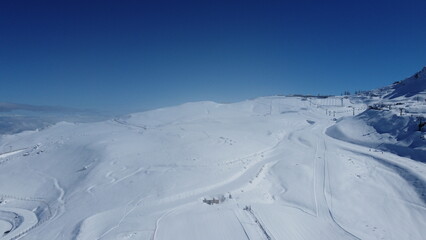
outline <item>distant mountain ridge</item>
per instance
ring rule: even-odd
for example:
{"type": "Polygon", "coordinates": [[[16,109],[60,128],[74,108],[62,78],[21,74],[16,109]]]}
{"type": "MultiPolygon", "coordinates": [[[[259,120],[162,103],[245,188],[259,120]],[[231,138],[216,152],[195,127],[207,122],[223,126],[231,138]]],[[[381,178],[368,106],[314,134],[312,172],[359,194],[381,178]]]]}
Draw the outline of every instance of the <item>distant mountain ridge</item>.
{"type": "Polygon", "coordinates": [[[394,98],[403,97],[412,97],[419,94],[426,94],[426,68],[425,66],[422,70],[416,73],[412,76],[401,81],[394,83],[391,88],[394,90],[389,94],[385,96],[385,98],[394,99],[394,98]]]}

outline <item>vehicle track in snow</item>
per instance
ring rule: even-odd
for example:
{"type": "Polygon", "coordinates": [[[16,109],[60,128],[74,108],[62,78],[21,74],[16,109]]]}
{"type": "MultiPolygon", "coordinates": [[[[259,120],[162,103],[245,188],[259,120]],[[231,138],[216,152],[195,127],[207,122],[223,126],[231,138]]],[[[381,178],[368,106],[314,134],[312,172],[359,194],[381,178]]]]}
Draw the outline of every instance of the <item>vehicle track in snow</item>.
{"type": "Polygon", "coordinates": [[[131,204],[134,202],[133,200],[129,202],[126,206],[125,210],[122,216],[117,223],[117,224],[110,228],[105,232],[98,238],[95,240],[99,240],[105,237],[111,232],[115,229],[119,228],[121,224],[122,224],[126,217],[130,215],[137,207],[139,207],[142,202],[143,198],[139,197],[133,205],[131,204]]]}
{"type": "MultiPolygon", "coordinates": [[[[316,162],[320,162],[319,168],[323,168],[321,170],[322,172],[320,181],[322,182],[322,189],[321,193],[317,193],[315,194],[321,195],[321,201],[323,201],[323,203],[322,210],[324,215],[328,216],[335,225],[336,226],[355,239],[361,239],[343,227],[335,218],[328,202],[326,194],[327,187],[330,189],[329,181],[326,180],[329,179],[329,175],[328,177],[329,171],[327,166],[327,162],[326,155],[327,147],[325,139],[323,139],[323,148],[324,150],[322,156],[322,161],[318,161],[316,162]]],[[[330,192],[330,197],[331,195],[331,189],[330,192]]]]}
{"type": "Polygon", "coordinates": [[[156,220],[155,225],[153,232],[153,234],[151,238],[151,240],[155,240],[157,236],[159,229],[161,221],[169,215],[178,209],[178,207],[172,209],[167,211],[163,214],[156,220]]]}
{"type": "MultiPolygon", "coordinates": [[[[316,210],[315,210],[317,218],[322,218],[329,222],[334,226],[338,228],[343,233],[349,237],[353,239],[359,239],[359,238],[346,229],[334,218],[332,210],[330,209],[326,194],[327,187],[330,188],[330,185],[327,186],[327,182],[329,171],[327,167],[327,161],[326,157],[327,147],[325,137],[326,139],[325,131],[329,126],[321,122],[323,121],[319,121],[312,124],[312,127],[308,127],[299,131],[295,131],[293,134],[293,138],[298,139],[299,144],[307,145],[309,143],[309,139],[302,140],[307,137],[304,136],[316,135],[316,140],[315,144],[310,144],[313,146],[315,145],[315,151],[313,155],[313,192],[316,210]]],[[[306,116],[308,119],[312,116],[306,116]]]]}
{"type": "Polygon", "coordinates": [[[265,224],[259,219],[251,208],[248,208],[247,210],[255,223],[256,223],[259,228],[263,234],[263,237],[267,240],[275,240],[275,239],[272,234],[268,231],[265,224]]]}

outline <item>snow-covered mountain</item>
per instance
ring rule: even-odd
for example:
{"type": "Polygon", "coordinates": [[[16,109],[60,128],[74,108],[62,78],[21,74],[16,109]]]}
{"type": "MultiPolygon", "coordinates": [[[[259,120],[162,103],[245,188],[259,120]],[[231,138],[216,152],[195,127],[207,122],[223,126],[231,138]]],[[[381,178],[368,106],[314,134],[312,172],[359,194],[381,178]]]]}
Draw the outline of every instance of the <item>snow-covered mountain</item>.
{"type": "Polygon", "coordinates": [[[408,78],[386,87],[361,93],[351,97],[353,102],[361,103],[365,103],[369,105],[369,109],[354,117],[346,117],[339,119],[338,123],[328,129],[330,134],[343,140],[381,150],[387,151],[419,161],[426,162],[425,128],[426,114],[426,67],[420,71],[408,78]]]}
{"type": "Polygon", "coordinates": [[[400,97],[411,97],[420,95],[422,96],[422,100],[424,101],[424,97],[426,94],[426,67],[423,68],[423,69],[412,76],[402,81],[395,83],[392,87],[393,91],[385,97],[391,99],[397,98],[400,97]]]}
{"type": "Polygon", "coordinates": [[[134,114],[102,122],[80,123],[61,122],[39,131],[30,131],[0,136],[0,239],[183,239],[423,239],[426,234],[426,177],[424,128],[419,128],[419,119],[426,114],[425,101],[414,97],[423,95],[423,90],[412,86],[425,77],[423,70],[416,81],[408,79],[396,85],[355,96],[318,98],[300,96],[284,97],[266,97],[230,104],[199,102],[134,114]]]}
{"type": "Polygon", "coordinates": [[[388,86],[381,88],[368,91],[364,91],[357,94],[359,98],[360,97],[364,97],[364,101],[368,101],[372,99],[376,101],[378,98],[390,102],[398,102],[399,100],[406,101],[412,100],[413,101],[420,102],[425,101],[426,97],[426,66],[423,69],[411,76],[401,81],[394,82],[394,83],[388,86]]]}

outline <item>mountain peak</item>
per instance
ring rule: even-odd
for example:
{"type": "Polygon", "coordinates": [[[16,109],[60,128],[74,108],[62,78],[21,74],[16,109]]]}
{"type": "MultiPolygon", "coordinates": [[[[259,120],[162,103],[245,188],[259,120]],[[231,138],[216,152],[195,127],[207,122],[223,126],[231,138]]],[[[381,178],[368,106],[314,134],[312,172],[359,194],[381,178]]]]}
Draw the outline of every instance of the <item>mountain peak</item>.
{"type": "Polygon", "coordinates": [[[404,96],[405,97],[412,97],[419,94],[426,92],[426,67],[422,67],[424,68],[410,77],[403,80],[394,84],[392,87],[393,91],[385,97],[388,98],[395,98],[404,96]]]}
{"type": "Polygon", "coordinates": [[[414,75],[415,77],[419,78],[420,77],[424,77],[422,78],[426,77],[426,66],[424,67],[423,68],[423,69],[414,75]]]}

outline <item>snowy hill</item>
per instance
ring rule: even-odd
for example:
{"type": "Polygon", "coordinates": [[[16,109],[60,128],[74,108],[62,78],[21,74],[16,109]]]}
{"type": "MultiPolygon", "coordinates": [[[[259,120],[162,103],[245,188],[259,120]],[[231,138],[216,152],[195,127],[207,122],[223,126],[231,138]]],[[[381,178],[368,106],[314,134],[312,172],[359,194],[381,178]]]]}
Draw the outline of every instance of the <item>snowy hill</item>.
{"type": "Polygon", "coordinates": [[[426,66],[421,71],[406,79],[386,87],[362,93],[356,96],[351,97],[351,102],[364,103],[369,105],[369,109],[354,117],[348,117],[339,119],[338,123],[327,130],[328,134],[336,138],[383,151],[387,151],[419,161],[426,162],[426,153],[425,134],[426,128],[425,124],[426,120],[426,66]]]}
{"type": "Polygon", "coordinates": [[[391,103],[395,103],[401,100],[406,101],[424,102],[426,99],[426,66],[423,69],[411,76],[401,81],[398,81],[388,86],[381,88],[368,91],[364,91],[359,93],[357,97],[365,102],[377,102],[378,100],[385,101],[391,103]]]}
{"type": "MultiPolygon", "coordinates": [[[[393,91],[385,97],[391,99],[401,97],[411,97],[420,94],[424,95],[425,93],[426,95],[426,68],[425,66],[422,70],[410,77],[402,81],[398,82],[393,85],[393,91]]],[[[424,100],[426,98],[423,98],[423,102],[424,100]]]]}
{"type": "MultiPolygon", "coordinates": [[[[199,102],[134,114],[102,122],[80,123],[61,122],[39,131],[30,131],[0,136],[0,239],[74,239],[78,240],[109,239],[372,239],[423,239],[426,234],[426,174],[424,132],[416,130],[417,118],[406,112],[401,115],[400,105],[420,115],[425,113],[425,103],[413,100],[412,92],[395,97],[363,95],[346,97],[266,97],[230,104],[199,102]]],[[[396,88],[388,88],[388,94],[403,91],[396,88]]]]}

